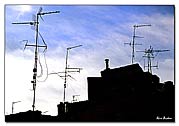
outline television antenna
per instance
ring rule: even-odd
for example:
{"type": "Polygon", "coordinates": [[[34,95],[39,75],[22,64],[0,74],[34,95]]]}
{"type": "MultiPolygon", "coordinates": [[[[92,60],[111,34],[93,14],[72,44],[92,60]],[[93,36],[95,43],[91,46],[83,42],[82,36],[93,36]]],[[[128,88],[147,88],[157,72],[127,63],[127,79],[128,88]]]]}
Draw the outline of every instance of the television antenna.
{"type": "MultiPolygon", "coordinates": [[[[66,100],[66,95],[67,81],[68,76],[69,77],[75,80],[76,79],[72,77],[69,73],[76,73],[77,71],[79,74],[82,69],[83,68],[72,68],[68,66],[68,62],[69,52],[71,49],[77,48],[82,46],[83,45],[79,45],[75,46],[69,47],[66,49],[66,56],[65,60],[66,58],[65,63],[65,71],[63,72],[53,72],[49,74],[57,74],[60,78],[64,79],[64,90],[63,101],[65,104],[66,100]],[[64,76],[63,76],[59,74],[64,73],[64,76]]],[[[65,113],[66,111],[66,106],[65,108],[65,113]]]]}
{"type": "Polygon", "coordinates": [[[17,102],[12,102],[12,115],[14,111],[14,104],[21,102],[22,101],[15,101],[17,102]]]}
{"type": "Polygon", "coordinates": [[[132,56],[131,61],[132,65],[134,63],[135,53],[134,55],[135,49],[135,45],[143,45],[141,44],[135,43],[135,39],[138,38],[143,38],[145,37],[137,36],[136,33],[136,28],[144,27],[149,26],[151,26],[151,24],[142,24],[140,25],[135,25],[133,26],[134,30],[133,31],[132,42],[128,43],[123,43],[126,44],[127,44],[131,46],[132,48],[132,52],[131,56],[132,54],[131,58],[132,56]]]}
{"type": "Polygon", "coordinates": [[[50,111],[44,111],[43,114],[47,113],[48,112],[50,111]]]}
{"type": "Polygon", "coordinates": [[[78,101],[78,97],[81,95],[73,95],[72,98],[73,98],[72,102],[77,102],[78,101]]]}
{"type": "Polygon", "coordinates": [[[64,86],[64,96],[63,101],[65,102],[66,101],[65,96],[66,95],[65,92],[66,87],[67,83],[67,77],[68,73],[72,72],[76,72],[80,73],[80,70],[82,70],[82,68],[72,68],[68,67],[68,61],[69,51],[72,49],[83,46],[81,45],[76,45],[78,46],[68,47],[67,49],[66,56],[65,69],[65,73],[64,86]]]}
{"type": "Polygon", "coordinates": [[[34,112],[35,108],[35,93],[36,89],[37,73],[37,67],[38,53],[38,49],[41,48],[45,48],[44,51],[47,49],[47,46],[44,40],[39,31],[39,17],[43,20],[42,16],[56,13],[60,13],[60,11],[54,11],[46,12],[42,12],[42,7],[40,7],[38,13],[37,11],[36,16],[32,16],[34,17],[33,21],[21,22],[15,22],[11,24],[29,25],[34,26],[35,28],[35,44],[28,44],[28,41],[26,42],[24,50],[27,46],[31,47],[35,47],[35,53],[34,51],[35,55],[34,61],[35,60],[33,71],[33,80],[30,82],[33,83],[33,88],[34,94],[33,99],[33,103],[32,107],[34,112]],[[39,34],[41,38],[44,44],[45,45],[39,45],[38,42],[39,34]]]}
{"type": "Polygon", "coordinates": [[[157,61],[157,65],[153,66],[155,65],[152,65],[152,59],[154,59],[155,58],[154,53],[158,53],[162,52],[171,51],[166,49],[164,50],[155,50],[151,47],[153,46],[150,46],[149,49],[145,49],[144,51],[135,51],[138,52],[144,52],[144,56],[142,57],[147,58],[147,67],[145,64],[145,60],[144,63],[144,70],[146,66],[148,69],[148,73],[149,71],[152,75],[152,67],[154,67],[158,68],[158,63],[157,61]]]}

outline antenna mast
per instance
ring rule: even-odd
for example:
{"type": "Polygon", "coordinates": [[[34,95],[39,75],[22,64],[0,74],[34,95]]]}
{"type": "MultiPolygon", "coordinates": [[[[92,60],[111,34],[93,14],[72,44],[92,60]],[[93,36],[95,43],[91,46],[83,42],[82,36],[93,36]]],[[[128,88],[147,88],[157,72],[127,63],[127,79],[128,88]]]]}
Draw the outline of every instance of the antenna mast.
{"type": "Polygon", "coordinates": [[[46,45],[39,45],[38,43],[39,27],[39,17],[43,20],[42,16],[46,15],[47,14],[59,13],[61,11],[46,12],[42,12],[42,8],[41,6],[37,14],[36,15],[36,20],[29,22],[13,23],[11,24],[27,24],[35,26],[35,44],[28,44],[26,43],[25,47],[28,46],[36,47],[35,48],[35,56],[34,60],[35,60],[33,71],[33,80],[30,82],[33,83],[33,89],[34,93],[33,100],[33,104],[32,107],[34,112],[35,108],[35,93],[36,89],[37,75],[37,68],[38,52],[38,48],[41,47],[47,49],[47,45],[44,43],[46,45]]]}
{"type": "Polygon", "coordinates": [[[12,115],[14,111],[14,104],[21,102],[22,101],[15,101],[17,102],[12,102],[12,115]]]}
{"type": "Polygon", "coordinates": [[[76,45],[78,46],[68,47],[67,49],[66,56],[65,69],[65,74],[64,78],[65,76],[64,83],[64,96],[63,100],[65,103],[66,99],[65,94],[66,96],[65,91],[67,83],[67,79],[69,71],[70,72],[81,72],[79,71],[83,68],[69,68],[68,65],[68,60],[69,50],[79,47],[83,46],[81,45],[76,45]]]}
{"type": "Polygon", "coordinates": [[[153,50],[153,47],[152,49],[151,45],[149,49],[145,49],[145,51],[136,51],[139,52],[144,52],[144,56],[143,57],[147,58],[147,62],[148,62],[147,66],[146,67],[145,65],[144,63],[144,70],[145,68],[145,67],[149,68],[148,69],[148,73],[149,71],[152,75],[152,67],[154,67],[158,68],[158,62],[157,65],[153,66],[152,64],[152,60],[151,59],[155,58],[154,53],[157,52],[157,53],[162,52],[169,51],[171,50],[153,50]]]}
{"type": "Polygon", "coordinates": [[[139,44],[135,43],[135,38],[142,38],[144,37],[137,36],[136,33],[136,28],[148,26],[151,26],[151,24],[143,24],[141,25],[135,25],[133,26],[134,30],[133,29],[132,43],[131,42],[129,43],[123,43],[126,44],[130,44],[128,45],[132,46],[132,55],[131,53],[132,57],[131,55],[132,59],[131,57],[131,63],[133,64],[134,63],[135,53],[134,55],[135,49],[135,45],[141,45],[143,44],[139,44]]]}
{"type": "Polygon", "coordinates": [[[68,67],[68,61],[69,51],[72,49],[83,46],[81,45],[76,45],[78,46],[68,47],[66,53],[65,67],[65,71],[63,72],[53,72],[49,74],[57,74],[59,77],[64,78],[64,92],[63,99],[65,110],[64,110],[66,113],[66,104],[65,106],[66,98],[66,92],[67,82],[67,78],[70,77],[73,79],[74,79],[71,75],[67,74],[70,73],[74,72],[72,73],[76,72],[80,73],[80,70],[82,70],[82,68],[72,68],[68,67]],[[64,73],[64,76],[59,75],[59,73],[64,73]]]}

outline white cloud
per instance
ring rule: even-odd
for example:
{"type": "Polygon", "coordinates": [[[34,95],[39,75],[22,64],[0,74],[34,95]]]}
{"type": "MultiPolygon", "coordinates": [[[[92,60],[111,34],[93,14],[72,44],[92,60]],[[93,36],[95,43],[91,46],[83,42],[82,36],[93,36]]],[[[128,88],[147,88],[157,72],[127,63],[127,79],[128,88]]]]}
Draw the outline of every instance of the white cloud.
{"type": "MultiPolygon", "coordinates": [[[[9,54],[5,56],[6,60],[5,58],[5,97],[6,111],[9,113],[11,113],[11,103],[15,101],[23,101],[20,103],[18,103],[21,107],[22,112],[27,106],[27,105],[24,106],[24,108],[20,105],[24,105],[24,103],[26,103],[26,96],[30,95],[28,93],[28,92],[31,87],[30,81],[31,77],[32,70],[30,68],[32,65],[30,60],[25,60],[21,57],[15,56],[11,54],[9,54]]],[[[19,109],[16,109],[16,113],[17,111],[19,109]]]]}
{"type": "Polygon", "coordinates": [[[133,16],[134,20],[142,24],[149,24],[153,25],[149,28],[141,28],[138,30],[137,31],[139,35],[144,35],[145,39],[149,41],[148,43],[151,43],[155,45],[158,44],[162,45],[163,44],[167,45],[170,44],[174,44],[174,16],[169,15],[157,14],[152,14],[154,15],[146,16],[148,15],[143,15],[133,16]]]}
{"type": "Polygon", "coordinates": [[[160,79],[161,82],[170,81],[174,81],[174,59],[166,59],[162,62],[159,62],[159,69],[153,69],[154,73],[155,73],[159,76],[161,80],[160,79]]]}
{"type": "MultiPolygon", "coordinates": [[[[30,109],[32,109],[32,100],[33,96],[32,87],[32,83],[30,82],[32,79],[33,72],[32,71],[34,62],[32,57],[31,56],[32,59],[25,57],[28,56],[27,54],[24,58],[23,55],[18,55],[23,52],[19,50],[18,51],[16,50],[15,52],[10,54],[6,54],[5,65],[5,88],[6,110],[4,110],[8,113],[11,113],[11,103],[14,101],[23,101],[16,105],[15,112],[26,111],[30,109]]],[[[37,82],[36,95],[36,109],[43,111],[50,111],[46,114],[56,115],[57,113],[57,104],[61,101],[63,101],[63,88],[64,80],[56,75],[49,75],[47,80],[44,82],[37,82]]],[[[76,94],[80,95],[80,96],[79,100],[83,100],[87,99],[87,92],[86,79],[87,75],[85,71],[85,70],[80,73],[75,74],[71,74],[75,79],[76,80],[68,79],[68,85],[66,90],[67,94],[66,93],[67,100],[71,102],[72,100],[72,95],[76,94]]],[[[63,58],[59,59],[47,58],[47,60],[48,68],[49,72],[55,72],[64,71],[64,66],[62,62],[64,60],[63,58]]],[[[44,76],[43,77],[37,80],[42,80],[45,78],[46,74],[46,70],[45,66],[44,59],[45,58],[41,57],[41,61],[43,68],[44,72],[44,76]]],[[[40,74],[40,67],[38,67],[39,68],[38,70],[40,74]]]]}
{"type": "Polygon", "coordinates": [[[17,17],[16,15],[16,20],[17,20],[26,13],[28,13],[32,11],[32,6],[28,5],[15,5],[11,6],[8,6],[7,10],[8,9],[12,9],[13,13],[18,13],[17,17]]]}
{"type": "Polygon", "coordinates": [[[17,6],[12,6],[12,9],[19,12],[23,13],[28,12],[30,12],[32,8],[30,5],[19,5],[17,6]]]}

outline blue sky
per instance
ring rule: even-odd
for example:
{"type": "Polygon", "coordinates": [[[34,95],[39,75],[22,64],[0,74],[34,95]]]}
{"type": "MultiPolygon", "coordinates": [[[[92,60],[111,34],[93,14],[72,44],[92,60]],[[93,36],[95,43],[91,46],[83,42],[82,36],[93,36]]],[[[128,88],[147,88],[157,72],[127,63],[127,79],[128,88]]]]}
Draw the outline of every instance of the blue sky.
{"type": "MultiPolygon", "coordinates": [[[[40,20],[40,32],[48,45],[48,49],[46,53],[46,58],[49,72],[53,72],[64,71],[66,48],[72,46],[82,44],[83,46],[70,51],[69,60],[69,65],[72,67],[82,67],[83,69],[81,73],[72,74],[76,80],[68,80],[69,83],[67,98],[70,102],[73,94],[80,94],[80,100],[87,100],[87,82],[86,77],[93,76],[100,76],[100,71],[105,69],[104,61],[105,57],[110,59],[110,67],[113,68],[123,66],[131,63],[131,47],[128,45],[124,45],[125,42],[132,42],[133,25],[138,24],[151,24],[151,27],[144,27],[136,29],[136,34],[145,38],[142,39],[136,39],[136,43],[141,43],[143,46],[136,46],[136,50],[146,50],[150,45],[155,49],[169,49],[169,52],[161,53],[156,57],[153,63],[159,62],[159,69],[153,69],[153,73],[158,75],[161,79],[162,82],[169,80],[174,81],[174,6],[126,6],[119,6],[115,5],[109,6],[105,5],[91,6],[87,5],[75,6],[59,6],[57,5],[53,6],[27,5],[23,6],[17,5],[5,5],[5,12],[6,52],[5,67],[6,71],[5,75],[6,87],[6,113],[10,113],[11,101],[21,100],[24,102],[18,103],[16,112],[25,111],[31,109],[32,93],[29,89],[33,87],[30,82],[32,78],[33,60],[34,55],[33,48],[27,48],[23,52],[24,44],[26,44],[20,41],[27,40],[33,44],[35,32],[27,25],[13,25],[12,22],[32,21],[32,15],[38,11],[39,7],[43,7],[43,12],[60,10],[60,14],[56,14],[43,16],[44,21],[40,20]],[[15,63],[17,67],[13,67],[15,63]],[[16,90],[12,90],[13,86],[16,90]]],[[[50,111],[46,114],[56,114],[56,106],[63,98],[63,82],[64,80],[54,75],[50,75],[45,83],[38,82],[37,91],[37,107],[44,109],[41,111],[50,111]],[[43,96],[47,94],[48,92],[48,96],[43,96]]],[[[44,73],[42,78],[38,80],[43,80],[46,76],[45,71],[46,73],[45,61],[42,50],[40,50],[40,57],[44,73]]],[[[143,54],[135,52],[135,62],[140,64],[143,69],[143,54]]],[[[42,44],[42,42],[39,38],[39,43],[42,44]]]]}

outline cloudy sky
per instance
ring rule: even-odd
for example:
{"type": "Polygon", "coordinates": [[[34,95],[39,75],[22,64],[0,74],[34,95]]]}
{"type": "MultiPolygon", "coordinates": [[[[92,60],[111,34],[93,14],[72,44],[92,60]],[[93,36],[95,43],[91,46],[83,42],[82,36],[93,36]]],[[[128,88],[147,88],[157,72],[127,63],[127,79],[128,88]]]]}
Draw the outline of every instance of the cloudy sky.
{"type": "MultiPolygon", "coordinates": [[[[13,101],[22,101],[14,105],[15,108],[14,113],[27,110],[32,109],[32,102],[33,94],[31,81],[33,76],[34,54],[34,48],[28,47],[23,51],[25,43],[23,40],[28,40],[30,45],[34,43],[35,33],[34,29],[29,25],[15,25],[11,22],[16,22],[33,21],[33,14],[37,13],[40,7],[42,7],[44,12],[60,10],[59,14],[44,15],[42,20],[40,20],[39,30],[48,46],[47,52],[43,54],[43,49],[39,49],[38,76],[43,75],[38,78],[36,93],[36,109],[43,111],[41,112],[49,111],[45,114],[57,115],[57,109],[56,105],[63,100],[63,89],[64,79],[56,75],[51,75],[47,76],[47,73],[56,72],[63,72],[65,68],[65,62],[66,48],[78,45],[84,45],[70,50],[68,64],[71,67],[80,67],[84,69],[79,73],[73,73],[69,74],[74,78],[68,78],[67,83],[67,91],[66,93],[67,101],[72,102],[72,95],[79,95],[78,100],[88,100],[87,89],[87,77],[96,76],[100,76],[100,71],[105,69],[104,58],[110,58],[110,68],[114,68],[131,64],[131,47],[128,45],[124,45],[124,43],[132,41],[133,25],[144,24],[151,24],[151,27],[141,27],[136,30],[136,34],[145,38],[136,39],[136,43],[143,44],[139,46],[136,46],[136,50],[146,50],[150,45],[155,49],[168,49],[171,51],[167,52],[159,53],[153,61],[153,65],[159,64],[159,69],[153,68],[153,73],[158,75],[161,79],[161,83],[168,80],[174,81],[174,6],[115,6],[93,6],[86,5],[80,6],[75,5],[62,6],[18,5],[5,5],[5,48],[6,46],[5,55],[5,114],[11,114],[11,106],[13,101]]],[[[135,63],[139,63],[142,68],[144,64],[143,53],[135,52],[135,63]]],[[[42,40],[39,37],[39,45],[43,44],[42,40]]]]}

